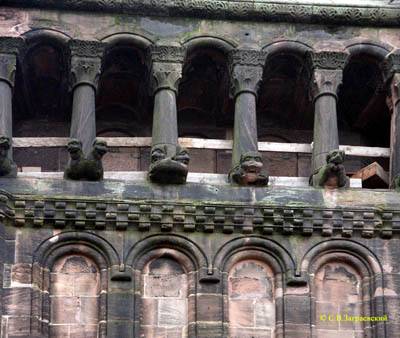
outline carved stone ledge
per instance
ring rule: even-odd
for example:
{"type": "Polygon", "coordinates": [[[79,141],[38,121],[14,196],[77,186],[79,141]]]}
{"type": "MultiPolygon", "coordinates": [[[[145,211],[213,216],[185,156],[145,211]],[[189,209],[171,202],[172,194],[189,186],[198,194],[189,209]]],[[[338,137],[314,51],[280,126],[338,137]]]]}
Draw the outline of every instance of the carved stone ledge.
{"type": "Polygon", "coordinates": [[[340,5],[293,4],[293,2],[281,3],[269,3],[259,0],[250,3],[246,2],[213,0],[175,0],[163,1],[123,0],[109,1],[87,0],[67,0],[56,2],[50,2],[46,0],[4,0],[2,5],[6,6],[43,8],[72,10],[126,13],[137,15],[172,16],[180,16],[219,19],[231,19],[253,21],[294,22],[330,24],[341,24],[375,26],[398,26],[400,22],[400,7],[393,4],[365,7],[360,7],[348,5],[340,5]]]}
{"type": "Polygon", "coordinates": [[[275,234],[330,237],[340,235],[346,238],[359,236],[367,238],[381,237],[387,239],[400,235],[398,225],[400,221],[400,210],[386,209],[368,207],[358,208],[341,207],[335,208],[309,207],[277,205],[251,205],[243,203],[225,203],[198,201],[189,202],[152,200],[147,202],[110,199],[61,198],[57,197],[46,198],[38,196],[12,195],[1,191],[0,198],[0,218],[6,226],[27,227],[66,228],[84,230],[95,230],[112,229],[127,231],[148,231],[161,229],[166,232],[215,232],[224,234],[239,233],[247,235],[252,234],[261,234],[266,236],[275,234]]]}

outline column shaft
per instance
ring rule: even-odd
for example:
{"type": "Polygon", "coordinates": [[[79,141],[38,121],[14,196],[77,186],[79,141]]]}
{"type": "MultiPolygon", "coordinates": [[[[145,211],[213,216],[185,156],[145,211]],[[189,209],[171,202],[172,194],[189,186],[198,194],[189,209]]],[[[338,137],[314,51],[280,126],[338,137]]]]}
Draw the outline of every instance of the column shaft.
{"type": "Polygon", "coordinates": [[[237,165],[240,161],[241,155],[249,151],[256,152],[258,151],[258,146],[256,112],[256,97],[253,93],[247,92],[243,92],[238,94],[235,101],[234,136],[233,151],[232,164],[237,165]]]}
{"type": "Polygon", "coordinates": [[[174,91],[167,88],[158,90],[155,95],[153,123],[152,140],[152,145],[154,146],[162,144],[167,144],[171,145],[176,146],[178,142],[177,110],[176,99],[176,95],[174,91]]]}
{"type": "Polygon", "coordinates": [[[80,140],[82,143],[82,150],[84,155],[86,156],[91,152],[93,144],[96,137],[96,127],[95,104],[95,89],[90,85],[86,84],[82,84],[75,87],[73,93],[73,108],[71,126],[70,137],[80,140]]]}
{"type": "Polygon", "coordinates": [[[339,148],[339,141],[337,121],[336,100],[335,96],[331,95],[321,95],[315,99],[314,131],[313,142],[313,169],[314,171],[326,164],[326,157],[330,151],[334,150],[339,148]]]}
{"type": "Polygon", "coordinates": [[[398,179],[400,176],[400,72],[394,74],[392,79],[391,86],[391,97],[392,109],[391,126],[390,149],[390,167],[389,171],[390,179],[390,188],[398,188],[398,183],[395,182],[396,178],[398,179]]]}
{"type": "MultiPolygon", "coordinates": [[[[0,79],[0,135],[9,137],[11,140],[12,136],[12,88],[9,83],[0,79]]],[[[12,158],[11,151],[8,152],[10,158],[12,158]]]]}

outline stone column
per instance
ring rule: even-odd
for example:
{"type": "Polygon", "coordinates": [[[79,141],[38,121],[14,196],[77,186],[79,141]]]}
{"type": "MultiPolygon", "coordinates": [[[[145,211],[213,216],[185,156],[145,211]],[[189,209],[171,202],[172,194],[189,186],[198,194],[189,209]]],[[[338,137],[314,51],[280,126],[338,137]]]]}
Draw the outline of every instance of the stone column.
{"type": "Polygon", "coordinates": [[[257,94],[263,75],[263,69],[266,59],[266,53],[253,50],[233,50],[229,56],[230,61],[231,85],[235,101],[235,113],[233,143],[232,164],[232,168],[229,174],[229,181],[242,185],[251,185],[262,186],[268,184],[268,176],[262,172],[263,165],[261,155],[258,151],[257,122],[256,115],[256,102],[257,94]]]}
{"type": "Polygon", "coordinates": [[[150,51],[151,57],[151,84],[154,95],[154,101],[153,124],[152,139],[151,162],[149,172],[149,178],[152,182],[170,184],[180,184],[185,183],[187,178],[189,158],[187,150],[179,146],[178,141],[177,108],[176,98],[178,90],[179,82],[182,76],[182,68],[186,51],[183,48],[171,46],[153,46],[150,51]]]}
{"type": "Polygon", "coordinates": [[[103,177],[103,171],[101,160],[106,151],[106,143],[96,140],[96,132],[95,99],[103,52],[103,44],[96,41],[88,41],[74,40],[70,42],[71,60],[71,81],[73,96],[73,102],[71,128],[70,133],[71,140],[68,145],[71,158],[69,165],[65,172],[65,177],[71,179],[77,179],[98,180],[103,177]]]}
{"type": "Polygon", "coordinates": [[[390,95],[389,100],[389,107],[392,113],[391,120],[391,128],[390,151],[390,168],[389,172],[390,180],[390,187],[399,190],[400,188],[400,117],[400,52],[391,54],[387,57],[387,63],[389,67],[390,95]]]}
{"type": "Polygon", "coordinates": [[[337,120],[337,97],[338,89],[342,82],[342,74],[347,58],[347,54],[338,52],[323,51],[316,53],[310,53],[313,70],[313,97],[315,110],[314,121],[314,132],[312,162],[312,170],[313,174],[309,182],[315,186],[325,186],[340,187],[346,185],[346,179],[343,170],[344,153],[339,151],[339,140],[337,120]],[[330,168],[328,171],[324,170],[328,166],[330,168]],[[339,182],[337,176],[340,175],[339,182]]]}
{"type": "Polygon", "coordinates": [[[17,56],[23,44],[23,40],[20,38],[6,37],[0,37],[0,176],[10,176],[15,177],[18,169],[12,159],[12,93],[14,84],[16,68],[17,56]]]}

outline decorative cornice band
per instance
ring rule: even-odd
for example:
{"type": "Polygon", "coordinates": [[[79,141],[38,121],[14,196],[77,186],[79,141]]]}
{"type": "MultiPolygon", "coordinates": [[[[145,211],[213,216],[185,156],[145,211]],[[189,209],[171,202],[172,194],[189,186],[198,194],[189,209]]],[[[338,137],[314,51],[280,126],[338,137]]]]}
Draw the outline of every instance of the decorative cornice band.
{"type": "Polygon", "coordinates": [[[101,58],[102,58],[104,51],[104,44],[100,42],[96,41],[76,40],[71,40],[69,44],[70,49],[71,53],[71,56],[76,57],[101,58]]]}
{"type": "Polygon", "coordinates": [[[340,24],[378,26],[398,26],[400,22],[400,7],[395,5],[373,6],[350,6],[305,4],[277,3],[256,0],[252,2],[232,0],[125,0],[66,0],[57,2],[46,0],[4,0],[2,4],[4,6],[58,9],[86,11],[95,11],[125,13],[137,15],[176,16],[198,17],[216,19],[226,19],[262,21],[316,23],[327,24],[340,24]]]}
{"type": "Polygon", "coordinates": [[[161,46],[155,45],[157,46],[152,46],[150,47],[150,51],[152,62],[173,63],[183,64],[185,58],[186,52],[185,48],[181,47],[171,46],[161,46]]]}
{"type": "Polygon", "coordinates": [[[311,61],[311,66],[316,69],[335,70],[343,70],[348,60],[349,55],[345,53],[332,51],[322,51],[317,53],[311,52],[309,53],[311,61]]]}
{"type": "Polygon", "coordinates": [[[357,235],[366,238],[378,237],[387,238],[400,234],[400,210],[384,210],[377,208],[333,208],[289,206],[283,206],[264,204],[250,205],[242,203],[194,202],[178,202],[151,200],[147,201],[106,200],[98,199],[49,198],[16,196],[3,192],[0,196],[0,219],[5,225],[20,227],[52,227],[57,228],[127,230],[145,231],[154,230],[165,232],[219,232],[229,234],[234,232],[245,234],[259,233],[265,235],[277,234],[310,236],[312,235],[352,237],[357,235]]]}

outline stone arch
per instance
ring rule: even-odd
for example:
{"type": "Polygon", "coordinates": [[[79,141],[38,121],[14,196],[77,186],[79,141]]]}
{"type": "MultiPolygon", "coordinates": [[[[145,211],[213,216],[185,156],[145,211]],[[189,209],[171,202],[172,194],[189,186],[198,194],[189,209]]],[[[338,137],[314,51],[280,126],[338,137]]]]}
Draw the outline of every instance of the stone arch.
{"type": "Polygon", "coordinates": [[[223,53],[227,53],[237,47],[237,43],[234,42],[225,38],[203,35],[198,36],[194,36],[182,41],[182,45],[187,48],[189,53],[194,49],[207,47],[208,48],[214,48],[219,50],[223,52],[223,53]]]}
{"type": "Polygon", "coordinates": [[[108,271],[119,264],[118,256],[109,243],[94,234],[69,232],[54,236],[42,242],[33,255],[32,282],[35,286],[32,307],[32,316],[33,320],[32,331],[43,336],[63,336],[65,330],[73,332],[74,328],[84,325],[86,331],[91,334],[95,333],[100,337],[106,337],[106,331],[107,315],[106,311],[108,280],[108,271]],[[63,317],[65,312],[68,317],[63,317]],[[58,324],[53,327],[52,323],[58,324]],[[72,277],[74,282],[70,283],[72,277]],[[73,318],[71,323],[69,317],[73,318]],[[90,287],[85,284],[90,283],[90,287]]]}
{"type": "Polygon", "coordinates": [[[139,324],[135,328],[135,337],[156,335],[160,337],[166,337],[171,334],[177,337],[196,336],[196,295],[198,274],[196,262],[185,253],[160,242],[159,245],[153,246],[138,256],[133,266],[135,272],[134,289],[136,296],[134,304],[134,319],[139,324]]]}
{"type": "Polygon", "coordinates": [[[382,268],[378,259],[369,249],[351,240],[342,240],[338,239],[322,242],[313,247],[304,255],[301,265],[302,274],[307,274],[310,279],[310,292],[312,311],[315,315],[311,320],[312,327],[316,336],[323,336],[328,333],[337,335],[349,333],[365,334],[369,336],[384,337],[386,329],[385,322],[378,323],[372,322],[367,323],[363,326],[353,322],[341,322],[336,319],[336,315],[365,316],[385,316],[385,303],[382,296],[384,295],[382,268]],[[320,316],[331,314],[332,310],[335,320],[326,322],[319,320],[320,316]]]}
{"type": "Polygon", "coordinates": [[[382,42],[369,39],[356,38],[349,41],[344,48],[345,51],[348,51],[351,56],[354,56],[360,54],[367,54],[372,56],[380,60],[380,61],[384,61],[385,57],[393,50],[393,47],[388,44],[382,42]]]}
{"type": "Polygon", "coordinates": [[[296,262],[289,252],[283,247],[275,241],[261,237],[255,236],[249,236],[247,237],[237,238],[230,241],[225,244],[218,250],[213,259],[213,268],[220,271],[224,271],[226,263],[232,255],[249,250],[255,250],[270,256],[273,257],[277,265],[274,266],[277,272],[279,271],[284,274],[285,283],[290,284],[305,284],[305,279],[296,274],[296,262]]]}
{"type": "Polygon", "coordinates": [[[265,45],[262,48],[263,51],[267,52],[268,56],[273,56],[280,53],[288,53],[306,56],[306,54],[313,51],[313,47],[304,42],[296,40],[278,40],[265,45]]]}
{"type": "MultiPolygon", "coordinates": [[[[95,234],[87,232],[63,232],[63,233],[55,235],[43,241],[35,251],[33,258],[33,262],[38,263],[43,266],[46,266],[54,261],[53,260],[55,250],[66,250],[64,248],[69,245],[78,243],[98,253],[98,257],[102,257],[102,262],[104,262],[104,267],[119,266],[121,263],[119,255],[111,243],[110,243],[103,238],[95,234]]],[[[95,261],[100,264],[100,260],[95,261]]],[[[99,266],[103,267],[103,263],[99,266]]]]}
{"type": "Polygon", "coordinates": [[[121,44],[130,44],[138,46],[140,48],[145,49],[154,44],[154,41],[153,41],[148,37],[144,35],[134,33],[124,32],[120,32],[118,33],[112,34],[105,37],[99,40],[101,41],[109,46],[111,46],[121,44]]]}
{"type": "Polygon", "coordinates": [[[34,29],[24,32],[24,33],[20,35],[25,39],[27,43],[30,43],[30,41],[39,39],[44,40],[57,40],[60,44],[64,44],[66,47],[68,43],[68,41],[72,39],[72,37],[65,33],[61,31],[55,29],[47,28],[37,28],[39,29],[34,29]]]}
{"type": "Polygon", "coordinates": [[[135,269],[144,255],[153,250],[160,248],[166,248],[173,249],[185,255],[190,261],[195,270],[204,269],[209,268],[209,262],[208,258],[202,249],[195,243],[189,239],[182,236],[170,234],[171,235],[161,235],[157,234],[146,237],[138,242],[130,249],[125,258],[126,264],[131,266],[135,269]]]}

